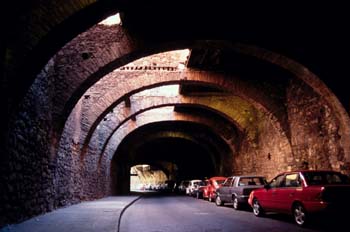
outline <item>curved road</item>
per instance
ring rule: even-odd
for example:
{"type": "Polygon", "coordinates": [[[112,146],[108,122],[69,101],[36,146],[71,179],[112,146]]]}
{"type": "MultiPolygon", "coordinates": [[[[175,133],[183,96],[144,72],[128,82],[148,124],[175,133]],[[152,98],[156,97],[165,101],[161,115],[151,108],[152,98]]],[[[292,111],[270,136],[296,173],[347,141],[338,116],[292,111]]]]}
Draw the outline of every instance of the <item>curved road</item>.
{"type": "MultiPolygon", "coordinates": [[[[279,232],[296,231],[321,231],[325,229],[325,225],[314,225],[310,228],[301,228],[296,225],[290,217],[284,215],[272,214],[262,218],[258,218],[253,215],[249,208],[241,211],[235,211],[229,204],[218,208],[215,204],[185,196],[172,196],[150,195],[142,198],[135,203],[126,210],[122,218],[120,228],[120,232],[209,232],[257,231],[279,232]]],[[[329,228],[329,229],[334,231],[335,228],[329,228]]]]}

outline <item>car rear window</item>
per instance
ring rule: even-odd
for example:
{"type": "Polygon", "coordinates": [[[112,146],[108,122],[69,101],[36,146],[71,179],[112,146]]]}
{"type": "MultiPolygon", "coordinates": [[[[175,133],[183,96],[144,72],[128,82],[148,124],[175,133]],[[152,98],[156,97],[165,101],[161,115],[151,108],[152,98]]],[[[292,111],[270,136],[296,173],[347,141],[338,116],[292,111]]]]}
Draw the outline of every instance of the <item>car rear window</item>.
{"type": "Polygon", "coordinates": [[[305,178],[308,185],[332,185],[345,184],[349,184],[349,179],[344,175],[340,173],[334,172],[307,172],[303,173],[303,175],[305,178]]]}
{"type": "Polygon", "coordinates": [[[245,177],[241,178],[238,185],[241,186],[245,186],[249,185],[247,186],[256,185],[263,185],[267,182],[262,178],[258,177],[245,177]]]}

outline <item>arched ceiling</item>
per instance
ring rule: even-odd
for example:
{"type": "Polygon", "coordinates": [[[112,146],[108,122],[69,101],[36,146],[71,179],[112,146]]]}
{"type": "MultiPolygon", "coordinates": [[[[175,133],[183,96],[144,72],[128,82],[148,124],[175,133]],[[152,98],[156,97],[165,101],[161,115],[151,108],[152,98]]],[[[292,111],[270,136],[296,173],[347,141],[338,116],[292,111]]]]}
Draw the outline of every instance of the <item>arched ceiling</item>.
{"type": "Polygon", "coordinates": [[[175,163],[179,169],[185,169],[185,173],[189,175],[193,178],[196,176],[197,178],[222,173],[228,173],[231,171],[229,166],[223,165],[232,159],[232,154],[226,142],[209,128],[203,125],[191,122],[181,121],[164,121],[162,122],[156,122],[145,125],[128,134],[117,149],[113,158],[114,162],[121,162],[127,165],[133,165],[139,163],[159,161],[160,160],[175,163]],[[227,170],[219,170],[225,168],[227,170]]]}
{"type": "MultiPolygon", "coordinates": [[[[22,70],[32,76],[32,80],[22,81],[20,86],[16,84],[19,89],[27,89],[35,76],[53,54],[57,51],[67,42],[105,17],[118,11],[123,12],[122,16],[124,27],[151,45],[153,41],[181,39],[189,38],[222,39],[241,41],[267,48],[292,58],[302,63],[318,75],[335,91],[348,110],[348,99],[345,88],[339,84],[339,77],[347,73],[345,61],[341,56],[349,52],[348,37],[344,30],[348,17],[341,4],[309,4],[303,3],[301,8],[296,4],[290,4],[286,7],[278,4],[258,3],[251,5],[244,3],[236,3],[234,8],[223,5],[186,4],[182,6],[181,1],[169,8],[157,3],[145,3],[130,1],[85,1],[77,0],[62,3],[54,0],[44,2],[28,1],[20,6],[12,3],[3,8],[3,16],[13,19],[5,23],[5,35],[4,39],[6,46],[4,50],[6,75],[12,76],[16,66],[26,66],[22,70]],[[332,15],[332,17],[325,17],[325,15],[332,15]],[[162,28],[161,32],[157,28],[162,28]]],[[[10,85],[16,83],[15,78],[10,85]]],[[[21,90],[22,96],[26,92],[21,90]]]]}

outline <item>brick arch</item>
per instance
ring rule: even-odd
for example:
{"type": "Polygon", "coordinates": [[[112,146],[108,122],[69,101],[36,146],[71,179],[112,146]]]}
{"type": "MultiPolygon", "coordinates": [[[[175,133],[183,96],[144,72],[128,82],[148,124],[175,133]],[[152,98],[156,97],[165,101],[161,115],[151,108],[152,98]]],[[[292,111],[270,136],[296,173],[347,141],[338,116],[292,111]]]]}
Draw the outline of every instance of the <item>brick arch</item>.
{"type": "MultiPolygon", "coordinates": [[[[221,112],[209,105],[202,104],[198,102],[191,101],[190,103],[172,101],[166,100],[169,103],[159,103],[156,105],[145,107],[141,109],[136,111],[117,124],[109,134],[105,141],[99,154],[100,157],[104,156],[106,150],[110,151],[114,151],[116,149],[112,146],[116,146],[115,141],[119,141],[119,137],[115,137],[117,131],[126,124],[129,124],[130,120],[135,117],[148,111],[169,106],[185,106],[195,108],[204,108],[204,109],[215,113],[215,114],[219,113],[221,118],[222,117],[230,121],[235,121],[231,117],[233,116],[228,115],[224,112],[221,112]],[[110,145],[110,143],[112,140],[114,144],[110,145]],[[111,149],[109,145],[113,147],[111,149]]],[[[211,123],[210,119],[204,118],[196,118],[196,122],[201,122],[213,129],[212,130],[221,135],[222,138],[227,141],[231,140],[234,138],[229,138],[227,134],[223,135],[226,131],[222,128],[217,128],[218,122],[212,121],[211,123]]],[[[237,150],[236,144],[230,144],[230,146],[233,151],[237,150]]],[[[242,136],[241,134],[234,139],[243,139],[241,138],[237,138],[242,136]]],[[[232,141],[230,142],[234,143],[237,141],[232,141]]],[[[123,137],[127,135],[126,134],[121,136],[123,137]]],[[[191,116],[190,118],[195,117],[191,116]]],[[[243,131],[240,132],[243,133],[243,131]]]]}
{"type": "MultiPolygon", "coordinates": [[[[127,117],[117,125],[115,127],[108,137],[105,141],[103,146],[100,152],[100,156],[99,165],[102,158],[109,160],[111,159],[111,154],[113,155],[118,146],[119,142],[129,133],[130,133],[129,129],[132,128],[132,130],[136,129],[139,125],[137,124],[138,120],[135,122],[130,119],[146,112],[156,108],[177,105],[180,103],[173,103],[161,104],[157,103],[160,105],[153,106],[146,108],[140,110],[134,113],[127,117]],[[122,132],[118,131],[122,130],[122,132]]],[[[273,134],[277,134],[280,139],[280,143],[284,142],[283,143],[284,150],[279,152],[281,157],[287,157],[291,156],[291,148],[287,138],[283,135],[269,131],[273,134]]],[[[239,150],[235,140],[231,140],[231,144],[229,144],[231,148],[234,153],[239,150]]],[[[210,124],[212,130],[216,131],[219,130],[218,134],[221,134],[223,131],[221,127],[217,127],[217,123],[213,122],[215,124],[210,124]]],[[[206,106],[201,106],[198,102],[195,104],[199,104],[200,107],[205,107],[211,110],[217,111],[214,106],[210,106],[210,104],[206,106]],[[209,108],[213,107],[213,109],[209,108]]],[[[191,100],[190,103],[181,103],[181,105],[187,105],[189,104],[191,105],[195,102],[191,100]]],[[[228,114],[224,117],[231,117],[233,116],[221,111],[221,114],[228,114]]],[[[93,151],[92,154],[95,155],[100,151],[93,151]]],[[[207,123],[207,119],[205,118],[203,122],[207,123]]],[[[156,120],[156,116],[150,120],[156,120]]],[[[278,152],[273,154],[278,156],[278,152]]],[[[264,120],[270,120],[265,118],[264,118],[264,120]]],[[[229,142],[226,138],[225,141],[229,142]]],[[[242,141],[238,141],[239,143],[242,141]]]]}
{"type": "MultiPolygon", "coordinates": [[[[178,48],[207,46],[231,50],[235,51],[239,54],[248,55],[267,62],[280,66],[296,75],[301,74],[292,70],[296,67],[304,69],[303,65],[290,65],[289,59],[272,52],[262,49],[256,49],[252,46],[226,42],[188,41],[170,41],[154,43],[140,43],[137,38],[132,37],[127,31],[117,25],[113,31],[115,40],[111,42],[112,46],[108,45],[110,49],[103,51],[98,47],[98,40],[94,41],[94,38],[90,38],[89,42],[93,48],[91,49],[97,52],[96,56],[91,58],[87,61],[82,61],[80,53],[74,54],[69,59],[65,59],[67,63],[59,61],[56,66],[63,66],[68,67],[61,73],[57,73],[52,76],[56,76],[58,84],[64,90],[58,95],[54,105],[55,109],[54,118],[54,124],[56,127],[57,137],[60,137],[65,121],[75,105],[87,89],[108,73],[117,68],[137,58],[158,52],[171,50],[178,48]],[[249,51],[254,49],[254,54],[249,51]],[[279,63],[279,59],[285,60],[279,63]],[[78,65],[70,65],[75,62],[78,65]]],[[[88,31],[75,38],[62,49],[58,54],[67,52],[71,54],[72,49],[69,49],[75,44],[79,44],[82,39],[89,38],[88,31]]],[[[281,110],[274,110],[275,114],[279,113],[284,122],[282,125],[286,124],[287,118],[281,110]]],[[[288,132],[288,125],[283,129],[288,132]]],[[[347,119],[346,114],[343,121],[347,119]]],[[[316,76],[311,78],[317,78],[316,76]]]]}
{"type": "MultiPolygon", "coordinates": [[[[114,123],[108,123],[109,129],[104,129],[104,132],[108,135],[102,149],[101,153],[103,153],[108,143],[115,131],[127,121],[141,113],[148,110],[160,107],[168,106],[185,105],[199,107],[212,111],[216,114],[218,114],[227,119],[237,128],[241,136],[246,136],[246,140],[255,141],[258,133],[259,123],[264,120],[270,120],[270,118],[265,115],[258,113],[256,109],[247,102],[235,96],[201,97],[197,97],[193,96],[189,97],[178,97],[153,97],[150,99],[145,99],[137,101],[137,105],[131,111],[127,110],[126,113],[118,113],[118,110],[113,110],[113,113],[124,116],[117,119],[119,120],[114,123]],[[241,116],[242,112],[246,112],[247,116],[241,116]],[[247,118],[250,117],[255,118],[251,120],[247,118]],[[216,102],[220,102],[219,106],[216,102]]],[[[285,138],[285,134],[278,133],[285,138]]],[[[123,112],[123,106],[119,110],[123,112]]]]}
{"type": "MultiPolygon", "coordinates": [[[[226,142],[221,139],[223,138],[217,137],[217,133],[213,133],[212,128],[206,128],[206,125],[200,123],[178,120],[166,121],[162,120],[158,120],[153,122],[149,122],[139,127],[127,134],[122,143],[114,153],[116,154],[111,158],[105,157],[108,163],[107,168],[111,175],[111,179],[109,183],[115,186],[115,182],[120,183],[119,186],[124,184],[127,180],[120,176],[115,174],[118,171],[119,167],[128,167],[130,162],[132,163],[136,156],[130,156],[130,148],[124,149],[130,146],[128,143],[132,142],[132,147],[134,148],[139,146],[161,138],[176,138],[190,142],[205,150],[209,156],[205,156],[207,161],[213,166],[215,173],[221,173],[221,175],[227,175],[230,173],[232,156],[229,151],[226,150],[226,142]],[[156,130],[154,130],[145,137],[144,137],[143,133],[153,127],[159,125],[156,130]],[[184,123],[186,124],[185,128],[191,127],[192,128],[190,133],[180,125],[184,123]],[[141,137],[144,139],[140,139],[139,131],[143,131],[141,137]],[[179,126],[173,126],[174,122],[179,126]],[[116,181],[117,178],[120,181],[116,181]],[[121,181],[123,179],[126,181],[121,181]]],[[[186,161],[187,159],[183,157],[176,161],[186,161]]],[[[200,158],[200,153],[198,154],[200,158]]]]}
{"type": "MultiPolygon", "coordinates": [[[[78,142],[82,144],[83,154],[95,129],[106,115],[113,110],[113,108],[129,96],[140,91],[164,85],[186,83],[186,82],[198,84],[215,86],[222,89],[228,93],[231,93],[242,98],[251,104],[260,111],[269,116],[273,120],[275,125],[281,133],[288,135],[286,125],[281,118],[286,116],[280,116],[281,111],[281,107],[266,96],[254,86],[248,84],[236,77],[233,77],[226,74],[200,71],[190,71],[184,72],[167,72],[162,75],[157,76],[151,72],[141,72],[124,79],[113,78],[124,74],[124,71],[115,71],[98,85],[103,86],[110,85],[110,88],[104,90],[104,94],[97,97],[95,101],[92,99],[85,100],[83,97],[80,102],[72,113],[67,123],[65,132],[63,136],[68,136],[67,133],[78,123],[74,119],[78,113],[82,104],[87,104],[89,109],[94,109],[94,113],[87,116],[83,119],[84,128],[82,128],[79,134],[80,138],[78,142]],[[116,88],[120,91],[115,91],[116,88]]],[[[92,89],[86,92],[85,96],[92,96],[96,89],[92,89]]]]}
{"type": "MultiPolygon", "coordinates": [[[[107,173],[111,166],[110,160],[112,160],[120,144],[126,136],[141,127],[152,123],[156,123],[168,121],[179,121],[190,122],[199,124],[204,125],[209,128],[221,138],[223,142],[225,142],[230,150],[231,155],[227,154],[223,157],[220,158],[218,163],[214,162],[216,167],[218,168],[217,171],[222,172],[229,173],[230,167],[229,167],[232,163],[232,159],[234,156],[236,151],[233,147],[236,141],[227,140],[222,133],[215,125],[219,125],[215,122],[213,122],[209,119],[204,119],[200,117],[195,117],[192,115],[177,115],[175,118],[173,114],[168,114],[169,117],[165,117],[158,119],[154,117],[143,120],[137,124],[131,120],[126,121],[123,127],[120,128],[114,137],[112,146],[106,149],[106,151],[100,155],[98,166],[98,170],[103,170],[107,169],[107,173]]],[[[138,115],[146,114],[151,111],[146,111],[138,115]]],[[[188,133],[189,138],[192,136],[188,133]]]]}
{"type": "MultiPolygon", "coordinates": [[[[205,118],[200,115],[181,113],[177,112],[175,115],[173,111],[169,111],[164,115],[160,118],[155,117],[152,112],[158,108],[154,108],[147,111],[139,112],[137,121],[128,120],[121,126],[117,132],[123,134],[123,136],[115,136],[118,138],[116,140],[112,139],[111,142],[115,145],[114,143],[119,143],[125,136],[141,126],[146,125],[150,123],[154,123],[168,121],[180,121],[191,122],[204,125],[208,128],[212,128],[213,132],[219,135],[224,142],[232,149],[231,153],[235,154],[238,149],[233,147],[236,146],[236,141],[242,139],[237,136],[232,137],[232,133],[230,129],[226,129],[232,125],[228,121],[226,124],[224,119],[219,122],[211,118],[205,118]]],[[[99,155],[101,153],[89,150],[89,154],[86,154],[89,158],[96,157],[93,169],[95,171],[90,175],[97,175],[103,185],[101,187],[102,189],[108,186],[108,181],[110,165],[110,161],[115,153],[115,146],[113,147],[103,154],[99,155]]],[[[231,164],[227,161],[227,165],[231,164]]],[[[86,186],[89,187],[90,185],[86,186]]]]}
{"type": "MultiPolygon", "coordinates": [[[[28,40],[31,44],[26,44],[27,49],[31,50],[39,44],[39,41],[44,41],[45,36],[56,27],[76,17],[76,21],[81,18],[89,18],[93,13],[99,17],[93,17],[89,24],[95,23],[103,17],[111,12],[115,12],[119,3],[111,4],[109,2],[81,1],[76,0],[69,3],[64,3],[67,7],[57,8],[57,14],[52,13],[51,7],[57,5],[56,1],[51,1],[49,5],[39,5],[35,8],[31,9],[35,16],[37,11],[49,15],[44,21],[43,17],[31,17],[39,21],[29,21],[28,34],[37,30],[39,36],[32,40],[28,40]],[[90,11],[84,15],[83,9],[93,8],[94,12],[90,11]],[[47,24],[47,18],[51,18],[53,19],[49,27],[47,24]]],[[[300,64],[290,59],[269,51],[252,46],[239,44],[235,44],[236,48],[230,45],[226,46],[243,54],[247,54],[283,67],[300,77],[304,81],[315,89],[318,93],[326,98],[330,105],[334,106],[336,114],[342,125],[341,130],[343,135],[342,138],[348,138],[350,134],[350,129],[348,125],[350,120],[345,110],[341,105],[338,100],[323,83],[319,84],[316,82],[320,82],[316,76],[300,64]]],[[[186,45],[195,45],[188,41],[183,41],[178,43],[174,42],[166,45],[153,43],[140,45],[139,44],[123,53],[125,57],[131,57],[124,60],[121,56],[115,55],[114,59],[106,60],[106,62],[97,62],[98,71],[89,73],[89,70],[84,70],[86,74],[84,81],[77,85],[75,90],[79,90],[80,94],[68,94],[68,99],[62,99],[63,105],[66,109],[59,112],[67,115],[62,117],[65,119],[70,110],[83,92],[104,74],[110,71],[103,71],[99,74],[100,70],[107,70],[101,67],[107,67],[107,69],[118,67],[126,61],[131,60],[135,57],[140,57],[144,54],[150,54],[156,50],[169,49],[186,45]],[[113,62],[120,59],[122,61],[113,62]]],[[[84,30],[81,25],[74,24],[75,30],[68,30],[71,38],[77,34],[77,28],[81,28],[78,31],[84,30]]],[[[342,143],[345,148],[348,157],[350,153],[350,142],[342,139],[342,143]]],[[[72,23],[66,23],[62,28],[68,27],[72,23]]],[[[64,125],[60,125],[58,130],[61,131],[64,125]]],[[[45,44],[52,44],[49,41],[45,44]]],[[[138,38],[133,38],[136,42],[138,38]]]]}
{"type": "MultiPolygon", "coordinates": [[[[207,125],[212,127],[214,131],[222,135],[223,139],[229,141],[233,150],[238,150],[237,146],[243,137],[245,132],[243,128],[231,117],[224,112],[221,112],[207,104],[200,104],[193,101],[181,101],[181,99],[160,99],[162,100],[157,102],[153,101],[149,105],[143,104],[143,106],[137,109],[133,109],[133,112],[129,112],[126,114],[117,114],[119,115],[123,115],[123,118],[119,118],[116,120],[110,119],[106,122],[102,121],[95,132],[87,147],[86,153],[81,152],[81,156],[88,155],[89,151],[93,150],[94,155],[98,153],[101,158],[106,148],[114,133],[124,125],[134,118],[147,112],[168,106],[186,106],[195,109],[199,109],[211,112],[216,115],[216,120],[206,117],[197,116],[193,113],[189,114],[173,113],[175,115],[179,115],[175,118],[180,118],[184,120],[186,117],[181,115],[187,115],[188,120],[195,118],[198,122],[202,122],[207,125]],[[94,141],[101,140],[98,130],[102,130],[106,137],[102,139],[103,142],[98,151],[92,148],[100,147],[94,145],[94,141]]],[[[118,112],[118,110],[114,110],[114,112],[118,112]]],[[[158,118],[156,114],[154,118],[158,118]]],[[[125,108],[122,105],[121,108],[125,108]]],[[[116,141],[114,138],[112,141],[116,141]]]]}
{"type": "MultiPolygon", "coordinates": [[[[79,91],[73,91],[74,85],[73,85],[72,91],[67,91],[67,96],[63,96],[66,100],[62,99],[61,103],[60,105],[64,104],[65,107],[62,114],[60,121],[64,120],[68,116],[66,116],[76,101],[83,93],[86,89],[111,70],[129,61],[133,60],[133,58],[154,52],[158,49],[158,51],[165,50],[169,50],[174,47],[178,48],[185,45],[189,47],[194,46],[200,46],[201,42],[189,43],[187,42],[173,43],[164,43],[157,46],[151,46],[148,48],[141,48],[137,51],[132,51],[128,54],[109,62],[107,65],[98,66],[99,64],[95,66],[98,71],[89,76],[89,72],[83,71],[83,75],[87,74],[87,76],[80,78],[83,84],[78,87],[79,91]]],[[[307,70],[302,65],[293,63],[294,64],[290,65],[293,61],[280,55],[263,49],[261,49],[262,56],[258,55],[260,50],[254,49],[255,54],[250,54],[248,49],[253,46],[243,45],[247,47],[240,47],[240,44],[233,44],[229,43],[224,45],[220,44],[215,46],[215,43],[209,43],[209,46],[214,46],[226,48],[236,51],[241,54],[249,55],[257,57],[259,59],[281,66],[292,73],[297,77],[299,73],[292,70],[296,68],[303,70],[307,70]],[[278,61],[280,59],[283,61],[278,61]]],[[[346,121],[348,118],[343,108],[342,119],[342,128],[346,128],[346,121]]],[[[280,110],[273,110],[274,113],[280,113],[281,115],[282,121],[286,122],[287,119],[285,114],[280,110]]],[[[284,130],[288,132],[288,126],[283,123],[281,124],[285,126],[284,130]]],[[[312,76],[311,72],[308,72],[303,76],[312,76]]],[[[343,142],[347,148],[347,140],[343,142]]],[[[105,61],[112,60],[112,56],[105,61]]],[[[318,77],[314,76],[310,78],[313,79],[318,77]]],[[[303,81],[305,77],[300,77],[303,81]]],[[[345,130],[345,135],[347,134],[347,130],[345,130]]],[[[347,150],[350,150],[346,148],[346,153],[348,154],[347,150]]],[[[202,42],[207,45],[207,43],[202,42]]]]}

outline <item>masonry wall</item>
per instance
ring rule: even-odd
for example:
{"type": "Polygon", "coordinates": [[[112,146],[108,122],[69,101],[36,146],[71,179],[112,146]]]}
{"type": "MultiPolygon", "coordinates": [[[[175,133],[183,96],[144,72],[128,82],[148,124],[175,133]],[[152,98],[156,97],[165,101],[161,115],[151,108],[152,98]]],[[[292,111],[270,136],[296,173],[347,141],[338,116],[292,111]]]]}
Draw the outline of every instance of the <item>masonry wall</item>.
{"type": "Polygon", "coordinates": [[[234,159],[233,168],[233,175],[245,175],[252,174],[263,175],[270,179],[280,172],[288,170],[288,161],[291,156],[291,148],[288,140],[284,133],[278,130],[266,114],[265,119],[259,123],[260,127],[258,131],[258,137],[253,141],[247,137],[243,138],[240,147],[238,154],[234,159]]]}
{"type": "Polygon", "coordinates": [[[291,131],[291,141],[293,154],[293,158],[291,164],[292,168],[303,168],[306,164],[311,169],[330,169],[340,171],[349,175],[350,163],[344,152],[340,139],[343,136],[340,131],[340,124],[331,105],[325,101],[323,97],[318,95],[309,87],[303,83],[297,80],[292,80],[287,91],[288,101],[288,115],[291,131]]]}
{"type": "Polygon", "coordinates": [[[17,222],[38,214],[50,211],[59,205],[54,200],[58,189],[54,182],[57,165],[56,158],[51,151],[53,150],[52,144],[55,144],[58,139],[52,130],[52,110],[53,106],[52,101],[54,90],[54,86],[52,82],[53,65],[51,60],[38,77],[19,108],[19,113],[13,117],[10,123],[10,128],[8,136],[7,152],[4,154],[6,162],[1,164],[2,173],[1,182],[5,185],[1,187],[0,202],[0,227],[6,223],[17,222]]]}
{"type": "Polygon", "coordinates": [[[340,140],[342,136],[339,122],[331,105],[326,102],[323,97],[315,93],[313,89],[296,79],[292,79],[286,91],[287,97],[288,125],[290,129],[291,137],[288,141],[282,139],[281,132],[275,128],[273,124],[267,120],[261,123],[258,141],[252,141],[247,138],[243,139],[240,145],[240,149],[238,154],[234,159],[234,174],[260,174],[265,175],[268,179],[272,178],[280,172],[292,170],[305,169],[326,169],[340,171],[345,174],[349,175],[350,164],[349,159],[345,156],[343,148],[340,140]]]}

